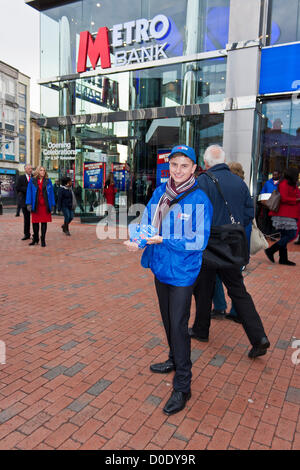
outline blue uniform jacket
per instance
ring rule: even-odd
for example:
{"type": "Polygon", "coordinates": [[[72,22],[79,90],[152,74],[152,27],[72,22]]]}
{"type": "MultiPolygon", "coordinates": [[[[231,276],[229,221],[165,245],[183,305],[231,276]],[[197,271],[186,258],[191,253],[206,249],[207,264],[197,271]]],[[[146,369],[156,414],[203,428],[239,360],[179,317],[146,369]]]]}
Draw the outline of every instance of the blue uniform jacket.
{"type": "Polygon", "coordinates": [[[278,180],[276,184],[275,185],[273,178],[272,178],[266,182],[263,187],[260,194],[271,193],[275,190],[278,190],[278,180]]]}
{"type": "MultiPolygon", "coordinates": [[[[142,267],[150,268],[158,280],[163,283],[176,286],[191,286],[196,280],[201,268],[203,250],[205,249],[209,238],[213,211],[212,206],[207,196],[199,188],[172,206],[169,213],[163,218],[160,234],[163,238],[162,244],[148,245],[146,247],[141,260],[142,267]]],[[[141,223],[144,224],[151,224],[157,205],[166,188],[166,182],[155,190],[144,212],[141,223]]]]}
{"type": "MultiPolygon", "coordinates": [[[[26,205],[30,205],[33,213],[37,210],[38,188],[37,178],[34,177],[30,179],[28,184],[26,196],[26,205]]],[[[55,201],[53,187],[51,180],[49,178],[45,178],[43,184],[43,194],[48,211],[51,212],[55,205],[55,201]]]]}

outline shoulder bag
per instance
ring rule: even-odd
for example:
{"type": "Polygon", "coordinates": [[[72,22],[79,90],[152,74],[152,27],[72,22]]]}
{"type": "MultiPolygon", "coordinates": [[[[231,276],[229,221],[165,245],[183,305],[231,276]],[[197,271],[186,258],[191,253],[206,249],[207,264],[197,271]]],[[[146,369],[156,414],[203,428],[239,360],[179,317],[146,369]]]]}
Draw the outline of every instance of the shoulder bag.
{"type": "Polygon", "coordinates": [[[254,218],[252,222],[252,227],[250,241],[250,254],[253,255],[263,249],[268,249],[269,245],[264,235],[257,226],[257,224],[255,218],[254,218]]]}
{"type": "Polygon", "coordinates": [[[249,261],[248,249],[248,245],[244,227],[238,222],[236,222],[230,210],[227,202],[222,192],[218,181],[213,174],[206,172],[205,174],[212,180],[225,203],[226,209],[230,215],[231,224],[227,224],[218,226],[212,226],[210,236],[207,247],[203,253],[203,260],[207,266],[223,269],[246,265],[249,261]]]}
{"type": "Polygon", "coordinates": [[[271,211],[276,212],[278,212],[280,205],[280,201],[281,197],[279,191],[278,191],[275,189],[272,193],[269,199],[264,202],[265,206],[271,211]]]}

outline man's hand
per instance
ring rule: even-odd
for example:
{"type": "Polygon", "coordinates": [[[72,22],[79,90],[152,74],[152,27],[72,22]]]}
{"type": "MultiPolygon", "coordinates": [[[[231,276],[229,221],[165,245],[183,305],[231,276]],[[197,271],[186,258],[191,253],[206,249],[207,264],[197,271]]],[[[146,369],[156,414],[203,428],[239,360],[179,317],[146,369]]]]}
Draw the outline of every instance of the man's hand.
{"type": "Polygon", "coordinates": [[[159,244],[163,242],[163,237],[158,235],[156,235],[152,237],[147,240],[147,244],[149,245],[154,244],[159,244]]]}
{"type": "Polygon", "coordinates": [[[124,244],[126,247],[128,251],[134,252],[139,250],[139,248],[137,244],[137,243],[129,241],[131,240],[126,240],[124,243],[124,244]]]}

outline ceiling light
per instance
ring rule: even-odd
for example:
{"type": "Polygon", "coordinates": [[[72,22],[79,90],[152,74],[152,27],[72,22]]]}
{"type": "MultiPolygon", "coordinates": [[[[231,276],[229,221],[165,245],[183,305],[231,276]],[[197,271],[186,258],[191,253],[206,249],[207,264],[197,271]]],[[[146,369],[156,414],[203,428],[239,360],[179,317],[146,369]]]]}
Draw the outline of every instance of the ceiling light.
{"type": "Polygon", "coordinates": [[[101,4],[99,3],[96,4],[97,7],[101,7],[101,4]]]}

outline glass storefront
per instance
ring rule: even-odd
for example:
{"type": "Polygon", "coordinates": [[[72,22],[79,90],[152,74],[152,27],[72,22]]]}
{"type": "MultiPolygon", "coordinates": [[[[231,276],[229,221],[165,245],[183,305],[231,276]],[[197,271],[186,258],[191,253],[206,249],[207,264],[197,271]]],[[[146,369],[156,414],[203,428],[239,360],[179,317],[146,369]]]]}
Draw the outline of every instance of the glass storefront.
{"type": "Polygon", "coordinates": [[[300,40],[300,0],[270,0],[269,11],[270,11],[269,26],[269,36],[267,45],[271,45],[289,43],[295,42],[300,40]]]}
{"type": "Polygon", "coordinates": [[[53,181],[65,175],[71,176],[75,187],[81,186],[84,212],[97,213],[96,208],[103,199],[103,183],[113,176],[117,189],[116,206],[122,206],[125,196],[132,202],[145,203],[154,188],[164,180],[158,176],[161,155],[166,154],[175,144],[184,143],[195,147],[200,166],[205,148],[212,143],[222,144],[223,136],[224,106],[226,75],[226,54],[224,50],[228,41],[229,13],[230,0],[185,0],[178,2],[167,0],[162,3],[157,0],[125,0],[120,3],[113,1],[80,0],[43,11],[41,15],[41,79],[51,79],[41,87],[41,114],[47,117],[47,123],[41,130],[41,160],[53,181]],[[143,67],[105,74],[103,69],[93,71],[91,63],[92,52],[87,54],[87,73],[76,76],[76,71],[81,31],[89,31],[96,42],[98,29],[105,27],[109,29],[110,56],[113,64],[118,59],[118,46],[125,47],[129,65],[138,65],[141,57],[148,61],[143,67]],[[166,57],[174,60],[172,64],[160,65],[154,52],[163,49],[166,57]],[[163,37],[156,38],[164,24],[165,17],[169,26],[163,37]],[[212,57],[195,60],[193,55],[205,52],[212,57]],[[199,106],[196,113],[185,107],[199,106]],[[151,22],[153,18],[158,18],[155,28],[151,22]],[[101,173],[102,186],[96,181],[101,173]],[[186,56],[191,57],[190,61],[179,59],[186,56]],[[155,68],[150,62],[156,59],[155,68]]]}
{"type": "Polygon", "coordinates": [[[261,150],[257,181],[258,183],[258,192],[260,191],[264,183],[271,177],[274,170],[278,170],[282,173],[288,167],[293,167],[300,168],[300,101],[295,95],[295,99],[279,99],[262,102],[261,118],[262,122],[261,150]]]}

